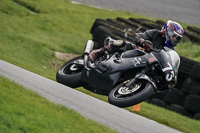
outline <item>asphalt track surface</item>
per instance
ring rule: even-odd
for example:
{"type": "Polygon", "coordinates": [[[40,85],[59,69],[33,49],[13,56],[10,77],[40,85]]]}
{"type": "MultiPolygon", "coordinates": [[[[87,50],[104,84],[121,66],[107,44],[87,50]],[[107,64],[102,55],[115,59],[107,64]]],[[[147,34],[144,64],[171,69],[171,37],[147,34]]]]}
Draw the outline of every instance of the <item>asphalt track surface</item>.
{"type": "Polygon", "coordinates": [[[112,105],[80,92],[63,85],[51,80],[31,72],[13,65],[4,61],[0,60],[0,75],[1,75],[19,84],[36,92],[50,101],[55,103],[60,104],[70,109],[72,109],[84,116],[110,128],[116,130],[121,133],[177,133],[181,133],[173,129],[160,124],[156,122],[130,112],[121,108],[116,107],[112,105]]]}
{"type": "MultiPolygon", "coordinates": [[[[92,6],[98,7],[115,10],[119,10],[131,12],[137,14],[145,15],[146,16],[156,18],[170,19],[175,21],[182,22],[192,25],[196,25],[200,26],[200,0],[71,0],[73,1],[92,6]]],[[[124,16],[119,16],[122,17],[124,16]]]]}

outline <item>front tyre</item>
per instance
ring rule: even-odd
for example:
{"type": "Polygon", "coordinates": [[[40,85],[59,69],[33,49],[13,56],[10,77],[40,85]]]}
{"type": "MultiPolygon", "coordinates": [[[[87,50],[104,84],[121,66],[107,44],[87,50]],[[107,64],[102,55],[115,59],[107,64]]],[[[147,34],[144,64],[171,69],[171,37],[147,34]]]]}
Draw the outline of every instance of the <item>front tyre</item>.
{"type": "Polygon", "coordinates": [[[77,61],[82,61],[82,57],[81,56],[77,56],[79,57],[76,57],[68,61],[59,68],[57,72],[56,77],[57,82],[58,82],[67,86],[74,88],[79,87],[81,86],[81,82],[80,80],[82,71],[84,67],[80,65],[78,65],[77,61]]]}
{"type": "Polygon", "coordinates": [[[153,86],[149,81],[145,80],[138,80],[133,84],[127,87],[126,88],[125,83],[120,84],[113,89],[109,94],[108,99],[109,103],[119,107],[127,107],[135,105],[143,101],[149,97],[151,96],[154,91],[154,87],[153,86]]]}

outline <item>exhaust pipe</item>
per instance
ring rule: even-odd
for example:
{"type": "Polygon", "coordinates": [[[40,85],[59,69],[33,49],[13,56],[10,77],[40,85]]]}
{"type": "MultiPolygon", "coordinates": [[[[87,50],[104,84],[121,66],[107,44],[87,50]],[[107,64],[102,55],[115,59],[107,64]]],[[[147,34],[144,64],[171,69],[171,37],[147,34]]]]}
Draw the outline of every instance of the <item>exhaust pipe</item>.
{"type": "Polygon", "coordinates": [[[91,40],[88,40],[86,43],[86,45],[83,53],[84,55],[86,54],[90,55],[88,54],[92,51],[94,44],[95,43],[91,40]]]}
{"type": "Polygon", "coordinates": [[[84,61],[84,65],[86,69],[89,69],[89,65],[88,61],[89,55],[93,48],[94,44],[95,43],[91,40],[88,40],[86,43],[86,44],[83,54],[84,61]]]}

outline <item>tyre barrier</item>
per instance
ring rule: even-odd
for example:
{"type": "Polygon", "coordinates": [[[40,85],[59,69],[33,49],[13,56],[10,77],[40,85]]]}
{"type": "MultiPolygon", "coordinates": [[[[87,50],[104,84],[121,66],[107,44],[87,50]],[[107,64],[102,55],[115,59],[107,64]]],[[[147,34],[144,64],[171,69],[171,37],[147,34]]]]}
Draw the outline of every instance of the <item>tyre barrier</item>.
{"type": "Polygon", "coordinates": [[[162,100],[156,98],[152,98],[150,101],[150,103],[161,107],[167,108],[169,105],[162,100]]]}
{"type": "Polygon", "coordinates": [[[186,99],[185,103],[184,104],[184,108],[190,111],[191,112],[195,113],[199,113],[200,111],[200,96],[194,95],[189,95],[186,99]]]}
{"type": "MultiPolygon", "coordinates": [[[[192,118],[200,120],[200,63],[192,60],[185,57],[180,56],[181,61],[179,70],[178,79],[176,86],[166,91],[158,92],[152,95],[146,102],[148,102],[156,105],[173,111],[192,118]]],[[[129,41],[133,42],[134,35],[136,32],[139,33],[149,29],[159,29],[166,23],[161,20],[153,21],[145,19],[130,18],[126,19],[124,18],[118,17],[115,19],[111,19],[109,18],[105,20],[103,19],[96,19],[90,31],[92,35],[92,39],[95,43],[94,49],[96,49],[104,46],[104,39],[108,36],[114,39],[120,39],[125,41],[129,41]]],[[[188,26],[183,37],[182,41],[191,41],[200,44],[200,29],[192,26],[188,26]]]]}
{"type": "MultiPolygon", "coordinates": [[[[96,19],[91,29],[91,34],[95,36],[96,35],[96,31],[94,34],[94,30],[99,26],[103,26],[111,28],[111,29],[119,31],[121,34],[125,34],[124,30],[126,29],[130,29],[132,30],[131,32],[133,33],[127,33],[133,35],[139,27],[139,30],[136,32],[143,32],[148,29],[159,29],[160,31],[161,27],[165,24],[165,22],[161,20],[153,21],[145,19],[141,19],[131,18],[127,19],[119,17],[115,18],[117,19],[111,19],[109,18],[105,20],[103,19],[96,19]]],[[[196,42],[194,43],[200,44],[200,28],[189,26],[185,30],[184,36],[182,40],[183,41],[189,41],[196,42]]],[[[120,39],[127,40],[124,36],[120,39]]],[[[134,41],[130,39],[129,39],[129,41],[134,41]]],[[[104,33],[107,34],[107,32],[104,33]]]]}
{"type": "Polygon", "coordinates": [[[192,69],[189,75],[189,78],[190,76],[192,80],[196,80],[196,81],[200,82],[200,63],[196,63],[192,69]]]}
{"type": "Polygon", "coordinates": [[[200,120],[200,113],[196,113],[193,117],[195,119],[200,120]]]}
{"type": "Polygon", "coordinates": [[[179,73],[182,73],[180,74],[186,77],[188,77],[190,75],[191,71],[193,68],[198,62],[194,61],[182,56],[180,56],[180,62],[179,73]]]}
{"type": "Polygon", "coordinates": [[[198,82],[194,80],[190,79],[192,78],[187,78],[184,82],[182,87],[182,91],[189,95],[191,94],[196,95],[200,95],[200,82],[198,82]]]}
{"type": "Polygon", "coordinates": [[[184,82],[185,82],[185,81],[187,77],[184,76],[179,73],[181,72],[179,72],[176,85],[173,87],[179,89],[180,91],[182,87],[184,82]]]}
{"type": "Polygon", "coordinates": [[[169,111],[170,110],[183,115],[186,116],[192,116],[190,112],[186,111],[187,110],[183,107],[179,105],[173,104],[169,107],[169,111]]]}
{"type": "Polygon", "coordinates": [[[200,34],[200,29],[192,26],[189,26],[186,28],[198,34],[200,34]]]}
{"type": "Polygon", "coordinates": [[[171,105],[172,104],[176,104],[182,106],[184,103],[186,96],[181,90],[174,88],[173,88],[169,89],[169,90],[165,95],[163,100],[167,103],[171,105]]]}
{"type": "MultiPolygon", "coordinates": [[[[198,30],[191,30],[191,26],[188,30],[188,28],[186,29],[184,34],[189,37],[192,42],[200,43],[199,34],[198,30]]],[[[197,29],[198,28],[193,27],[193,28],[197,29]]]]}
{"type": "Polygon", "coordinates": [[[151,97],[153,100],[153,98],[163,100],[164,98],[164,97],[168,91],[168,90],[164,91],[161,91],[153,94],[151,97]]]}

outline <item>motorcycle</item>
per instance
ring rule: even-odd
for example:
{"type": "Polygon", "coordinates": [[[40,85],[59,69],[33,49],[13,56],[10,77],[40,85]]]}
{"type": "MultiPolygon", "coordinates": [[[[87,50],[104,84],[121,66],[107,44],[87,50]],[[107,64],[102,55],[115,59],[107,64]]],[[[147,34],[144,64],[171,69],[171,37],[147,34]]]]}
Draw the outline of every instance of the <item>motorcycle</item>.
{"type": "Polygon", "coordinates": [[[175,78],[177,78],[178,70],[180,63],[180,57],[175,51],[170,49],[166,47],[161,50],[152,49],[152,52],[146,52],[141,49],[135,49],[131,50],[121,53],[115,53],[111,55],[107,55],[102,57],[93,63],[89,59],[89,54],[92,50],[94,45],[94,41],[88,40],[86,44],[85,49],[82,56],[77,57],[68,61],[58,69],[56,76],[57,82],[68,86],[74,88],[82,86],[86,89],[98,94],[107,95],[109,103],[119,107],[126,107],[135,105],[149,98],[152,94],[169,88],[169,84],[167,84],[165,79],[163,75],[163,65],[165,69],[172,69],[175,74],[175,78]]]}

